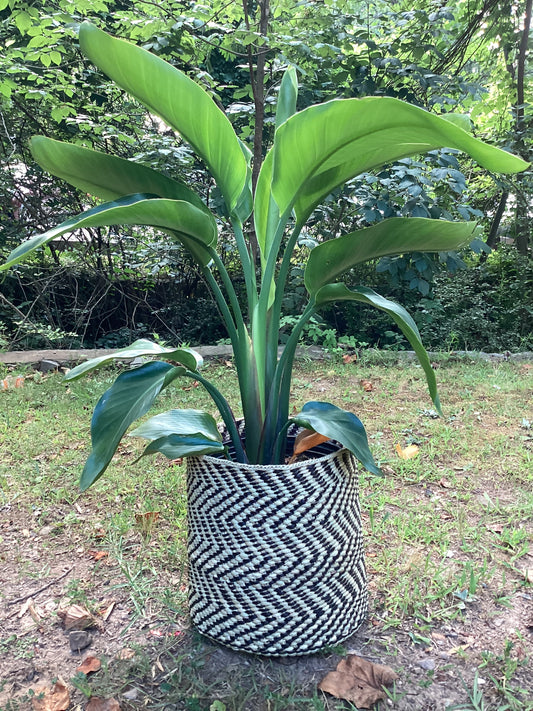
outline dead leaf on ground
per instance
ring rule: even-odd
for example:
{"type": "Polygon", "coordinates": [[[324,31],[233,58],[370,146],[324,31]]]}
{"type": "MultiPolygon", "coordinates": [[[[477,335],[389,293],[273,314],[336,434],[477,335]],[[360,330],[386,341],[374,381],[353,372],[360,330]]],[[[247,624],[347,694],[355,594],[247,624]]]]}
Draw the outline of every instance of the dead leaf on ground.
{"type": "Polygon", "coordinates": [[[344,364],[348,364],[353,363],[357,361],[357,354],[343,354],[342,359],[344,364]]]}
{"type": "Polygon", "coordinates": [[[96,625],[96,621],[92,614],[85,608],[79,605],[71,605],[65,610],[58,610],[57,615],[62,619],[65,630],[82,630],[96,625]]]}
{"type": "Polygon", "coordinates": [[[25,615],[33,601],[31,597],[30,597],[22,604],[20,610],[17,615],[19,619],[23,617],[25,615]]]}
{"type": "Polygon", "coordinates": [[[116,656],[117,659],[122,660],[127,660],[132,659],[134,658],[136,653],[133,649],[129,648],[122,648],[124,649],[120,650],[116,656]]]}
{"type": "Polygon", "coordinates": [[[360,381],[360,385],[362,389],[366,392],[371,392],[373,389],[373,385],[371,381],[367,379],[361,379],[360,381]]]}
{"type": "Polygon", "coordinates": [[[494,524],[486,524],[486,528],[487,530],[495,533],[500,534],[503,532],[504,526],[501,524],[496,523],[494,524]]]}
{"type": "Polygon", "coordinates": [[[100,614],[104,621],[107,621],[113,610],[117,602],[113,601],[110,604],[103,608],[100,612],[100,614]]]}
{"type": "Polygon", "coordinates": [[[310,429],[302,429],[295,438],[293,454],[289,460],[289,463],[293,463],[299,455],[320,444],[331,439],[328,437],[310,429]]]}
{"type": "Polygon", "coordinates": [[[70,695],[68,687],[62,679],[58,679],[52,688],[40,687],[34,689],[35,696],[32,701],[33,711],[65,711],[69,708],[70,702],[70,695]]]}
{"type": "Polygon", "coordinates": [[[113,698],[105,699],[97,697],[93,697],[89,702],[86,707],[85,711],[120,711],[120,706],[118,702],[113,698]]]}
{"type": "Polygon", "coordinates": [[[97,657],[91,656],[87,656],[83,661],[81,665],[75,671],[88,675],[87,674],[98,671],[101,667],[101,661],[97,657]]]}
{"type": "Polygon", "coordinates": [[[153,511],[140,514],[135,514],[136,527],[139,529],[142,535],[146,536],[150,535],[153,531],[160,514],[160,511],[153,511]]]}
{"type": "Polygon", "coordinates": [[[87,555],[94,559],[96,561],[98,561],[108,556],[110,554],[106,551],[99,551],[91,549],[92,550],[87,551],[87,555]]]}
{"type": "Polygon", "coordinates": [[[399,677],[390,667],[372,663],[356,655],[350,655],[345,659],[340,661],[335,671],[328,674],[319,684],[318,688],[336,697],[353,703],[359,708],[370,709],[377,701],[387,698],[383,687],[391,685],[399,677]]]}
{"type": "Polygon", "coordinates": [[[400,444],[396,444],[395,448],[397,453],[400,458],[407,460],[416,457],[419,453],[419,447],[416,445],[409,445],[403,449],[400,444]]]}

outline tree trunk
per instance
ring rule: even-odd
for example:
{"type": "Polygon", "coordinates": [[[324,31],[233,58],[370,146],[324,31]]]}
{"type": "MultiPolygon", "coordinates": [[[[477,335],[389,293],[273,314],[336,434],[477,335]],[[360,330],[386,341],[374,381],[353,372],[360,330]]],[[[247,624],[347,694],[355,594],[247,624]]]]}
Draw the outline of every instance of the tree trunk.
{"type": "MultiPolygon", "coordinates": [[[[526,129],[524,106],[525,100],[524,85],[525,69],[532,12],[533,0],[526,0],[524,27],[521,38],[517,66],[517,95],[516,118],[516,128],[517,142],[521,153],[525,153],[526,149],[524,138],[526,129]]],[[[528,217],[528,200],[522,188],[523,178],[519,175],[518,182],[516,217],[516,246],[519,253],[528,256],[530,236],[530,227],[528,217]]]]}
{"type": "MultiPolygon", "coordinates": [[[[258,47],[256,55],[255,72],[252,48],[248,44],[248,59],[250,78],[254,102],[255,114],[253,162],[252,169],[252,189],[254,194],[263,158],[263,140],[265,109],[265,97],[264,88],[266,49],[262,47],[258,47]]],[[[257,0],[260,14],[259,23],[259,32],[262,36],[267,37],[270,9],[270,0],[257,0]]],[[[253,227],[249,236],[252,256],[255,262],[259,252],[259,248],[253,227]]],[[[243,0],[243,7],[246,27],[250,31],[250,25],[248,9],[248,0],[243,0]]]]}

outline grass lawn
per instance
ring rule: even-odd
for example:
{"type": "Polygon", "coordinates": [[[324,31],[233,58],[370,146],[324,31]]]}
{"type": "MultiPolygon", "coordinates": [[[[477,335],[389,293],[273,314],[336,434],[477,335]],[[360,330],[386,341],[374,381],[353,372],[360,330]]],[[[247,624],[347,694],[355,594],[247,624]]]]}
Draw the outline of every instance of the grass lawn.
{"type": "MultiPolygon", "coordinates": [[[[445,417],[436,418],[419,366],[361,358],[356,362],[300,362],[294,375],[293,396],[296,407],[312,399],[326,400],[355,412],[364,421],[372,448],[387,477],[380,479],[361,471],[361,494],[370,595],[369,621],[343,647],[305,659],[271,660],[229,651],[193,633],[187,622],[186,507],[184,467],[158,456],[136,462],[144,443],[126,437],[104,478],[81,496],[76,485],[88,449],[91,408],[116,375],[109,369],[67,385],[58,374],[41,377],[21,370],[8,374],[9,389],[0,391],[0,710],[31,709],[31,696],[62,678],[70,696],[69,709],[85,709],[90,698],[116,699],[121,709],[263,710],[356,708],[319,691],[316,684],[349,651],[394,668],[400,679],[377,708],[428,711],[520,711],[533,709],[533,451],[533,368],[532,364],[455,362],[444,357],[435,363],[445,417]],[[59,612],[75,605],[89,613],[90,646],[73,654],[59,612]],[[100,660],[100,670],[86,674],[76,670],[88,655],[100,660]],[[402,460],[397,448],[419,447],[415,457],[402,460]],[[22,387],[15,388],[15,375],[26,376],[22,387]]],[[[161,412],[175,406],[214,409],[200,387],[180,382],[163,393],[158,404],[161,412]]],[[[218,386],[232,397],[237,410],[235,374],[230,362],[205,364],[218,386]]]]}

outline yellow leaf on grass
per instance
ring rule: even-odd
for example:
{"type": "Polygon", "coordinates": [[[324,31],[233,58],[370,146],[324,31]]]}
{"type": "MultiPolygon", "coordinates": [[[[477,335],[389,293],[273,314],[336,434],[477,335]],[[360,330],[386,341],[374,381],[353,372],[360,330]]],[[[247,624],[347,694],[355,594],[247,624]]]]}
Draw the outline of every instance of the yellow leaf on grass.
{"type": "Polygon", "coordinates": [[[396,444],[395,448],[399,457],[406,460],[416,457],[419,453],[419,447],[416,445],[410,445],[404,448],[402,448],[400,444],[396,444]]]}

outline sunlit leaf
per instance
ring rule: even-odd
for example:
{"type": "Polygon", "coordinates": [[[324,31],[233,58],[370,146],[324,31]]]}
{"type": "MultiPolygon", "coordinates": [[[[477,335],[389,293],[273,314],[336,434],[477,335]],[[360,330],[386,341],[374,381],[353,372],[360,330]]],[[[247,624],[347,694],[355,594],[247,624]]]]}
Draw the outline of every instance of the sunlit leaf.
{"type": "Polygon", "coordinates": [[[467,153],[488,170],[504,173],[514,173],[525,169],[528,164],[519,158],[482,142],[452,123],[413,105],[388,97],[368,97],[361,99],[335,100],[308,108],[292,116],[279,127],[275,134],[272,191],[281,213],[293,204],[298,222],[302,223],[317,205],[336,187],[363,172],[390,162],[443,147],[455,148],[467,153]]]}
{"type": "Polygon", "coordinates": [[[136,193],[146,193],[160,197],[189,202],[201,209],[208,210],[199,197],[183,183],[139,163],[103,153],[84,147],[51,139],[43,136],[34,136],[30,143],[32,155],[42,168],[81,190],[104,200],[112,200],[136,193]]]}
{"type": "Polygon", "coordinates": [[[65,376],[65,380],[73,380],[78,378],[87,373],[116,360],[132,359],[145,356],[162,356],[167,360],[179,363],[192,371],[196,370],[201,367],[203,360],[200,354],[189,348],[177,348],[165,347],[146,339],[139,339],[131,345],[115,351],[113,353],[91,359],[71,369],[65,376]]]}
{"type": "Polygon", "coordinates": [[[422,218],[390,218],[373,225],[325,242],[312,249],[305,269],[304,280],[307,289],[312,295],[323,286],[332,282],[357,264],[382,256],[403,254],[416,251],[433,252],[453,250],[470,243],[476,227],[475,223],[452,222],[422,218]]]}
{"type": "Polygon", "coordinates": [[[232,126],[228,119],[211,98],[198,84],[176,68],[153,54],[126,41],[114,38],[85,21],[80,27],[80,47],[83,53],[115,82],[181,134],[206,163],[220,188],[230,211],[235,207],[244,189],[247,176],[246,160],[232,126]]]}
{"type": "Polygon", "coordinates": [[[7,269],[25,258],[38,248],[63,235],[82,228],[118,225],[147,225],[163,231],[171,232],[195,257],[202,264],[208,264],[212,257],[204,247],[216,244],[217,234],[216,223],[211,215],[183,201],[164,199],[154,199],[143,194],[123,197],[112,202],[102,204],[66,221],[44,233],[36,235],[24,242],[11,252],[6,262],[0,265],[0,271],[7,269]]]}

